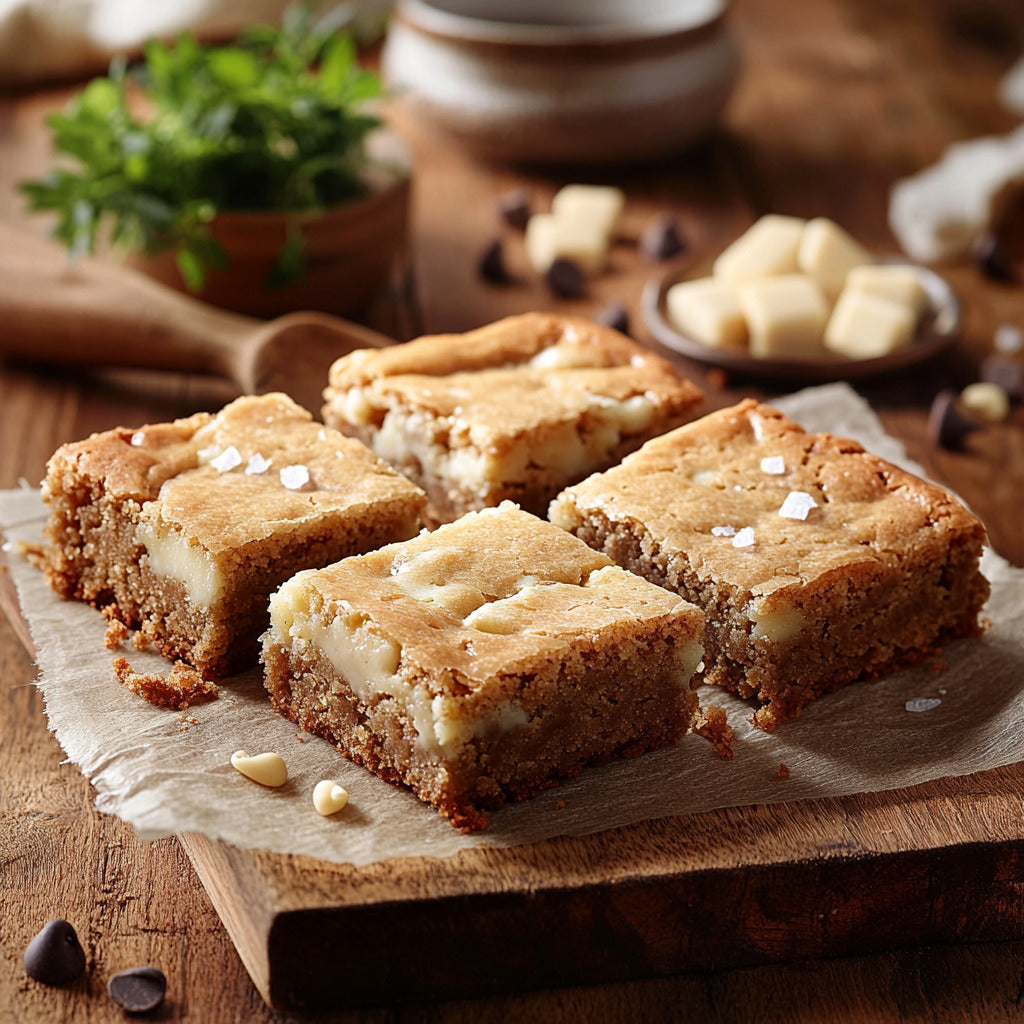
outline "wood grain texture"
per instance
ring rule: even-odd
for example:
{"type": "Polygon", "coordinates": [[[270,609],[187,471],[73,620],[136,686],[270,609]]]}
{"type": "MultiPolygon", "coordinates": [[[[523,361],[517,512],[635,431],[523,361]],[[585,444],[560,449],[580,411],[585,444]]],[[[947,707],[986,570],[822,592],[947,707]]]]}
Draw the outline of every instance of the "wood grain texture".
{"type": "MultiPolygon", "coordinates": [[[[31,662],[9,618],[0,621],[0,1020],[36,1024],[122,1021],[103,990],[108,973],[146,961],[162,967],[170,981],[167,1004],[153,1019],[199,1024],[320,1022],[699,1021],[1017,1021],[1024,1019],[1023,780],[1019,766],[894,793],[718,812],[510,851],[475,851],[447,861],[393,862],[358,870],[231,849],[194,837],[141,844],[130,827],[95,812],[91,790],[48,733],[31,662]],[[29,937],[52,915],[73,921],[89,954],[89,975],[66,990],[45,989],[24,977],[20,957],[29,937]],[[376,1007],[314,1015],[270,1011],[245,968],[275,997],[267,963],[289,957],[319,927],[336,949],[280,978],[280,1003],[315,996],[336,1006],[371,1001],[376,1007]]],[[[653,268],[636,256],[635,241],[653,214],[672,209],[697,255],[709,255],[764,211],[832,215],[881,252],[894,246],[885,217],[889,186],[960,139],[1013,128],[1017,122],[994,100],[998,78],[1024,48],[1024,12],[1018,0],[930,0],[927,5],[871,0],[734,0],[732,14],[745,55],[745,72],[722,132],[683,158],[617,171],[495,167],[467,158],[421,125],[398,121],[416,157],[412,291],[402,278],[367,320],[391,337],[471,328],[506,314],[542,307],[591,314],[615,298],[627,303],[640,339],[651,342],[637,321],[639,293],[653,268]],[[621,184],[630,199],[608,270],[579,301],[557,302],[527,268],[520,237],[499,225],[493,205],[506,188],[526,184],[541,209],[560,185],[575,179],[621,184]],[[516,281],[503,287],[484,284],[474,274],[480,251],[499,234],[516,281]]],[[[916,371],[859,386],[891,430],[935,477],[957,488],[985,521],[997,551],[1024,566],[1024,412],[973,435],[962,453],[936,450],[925,436],[926,407],[937,389],[971,381],[999,323],[1024,323],[1024,294],[962,266],[944,269],[968,310],[964,337],[950,357],[916,371]]],[[[56,372],[0,366],[0,487],[40,480],[45,460],[58,444],[100,429],[181,415],[222,404],[226,392],[209,381],[186,375],[56,372]]],[[[32,224],[12,184],[47,167],[42,117],[67,91],[0,97],[0,219],[32,224]]],[[[708,392],[711,406],[788,390],[791,383],[728,379],[678,360],[708,392]]]]}

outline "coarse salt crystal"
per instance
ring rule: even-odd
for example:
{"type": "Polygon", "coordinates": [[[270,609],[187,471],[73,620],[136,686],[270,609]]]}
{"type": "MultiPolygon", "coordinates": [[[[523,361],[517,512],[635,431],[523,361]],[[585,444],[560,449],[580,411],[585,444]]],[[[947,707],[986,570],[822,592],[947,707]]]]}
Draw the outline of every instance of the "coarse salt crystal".
{"type": "Polygon", "coordinates": [[[279,475],[281,484],[286,488],[292,490],[301,490],[309,484],[310,480],[310,475],[308,469],[304,465],[294,464],[282,468],[279,475]]]}
{"type": "Polygon", "coordinates": [[[267,472],[271,465],[271,460],[264,457],[259,453],[255,453],[248,461],[245,471],[246,475],[261,475],[267,472]]]}
{"type": "Polygon", "coordinates": [[[133,446],[140,446],[144,444],[145,440],[145,434],[142,430],[134,432],[130,439],[130,444],[133,446]]]}
{"type": "Polygon", "coordinates": [[[232,470],[242,464],[243,460],[241,455],[235,446],[230,446],[215,458],[211,460],[210,465],[219,472],[224,473],[232,470]]]}
{"type": "Polygon", "coordinates": [[[761,471],[767,474],[774,475],[781,475],[785,473],[785,464],[783,456],[770,456],[762,459],[760,463],[761,471]]]}
{"type": "Polygon", "coordinates": [[[718,537],[731,537],[735,535],[736,531],[734,527],[730,525],[726,525],[722,526],[716,526],[711,528],[711,535],[718,537]]]}
{"type": "Polygon", "coordinates": [[[810,494],[800,491],[790,491],[779,510],[779,515],[786,518],[801,520],[806,520],[808,514],[811,509],[818,507],[817,503],[810,494]]]}
{"type": "Polygon", "coordinates": [[[197,458],[199,465],[206,465],[210,463],[221,454],[221,449],[217,446],[201,448],[197,451],[197,458]]]}
{"type": "Polygon", "coordinates": [[[904,708],[909,712],[924,712],[932,710],[940,705],[943,702],[937,698],[914,698],[907,701],[904,708]]]}
{"type": "Polygon", "coordinates": [[[325,441],[327,438],[326,430],[323,428],[319,428],[317,436],[318,440],[325,441]]]}
{"type": "Polygon", "coordinates": [[[732,541],[733,546],[739,548],[752,546],[754,543],[754,532],[752,527],[744,527],[735,534],[732,541]]]}

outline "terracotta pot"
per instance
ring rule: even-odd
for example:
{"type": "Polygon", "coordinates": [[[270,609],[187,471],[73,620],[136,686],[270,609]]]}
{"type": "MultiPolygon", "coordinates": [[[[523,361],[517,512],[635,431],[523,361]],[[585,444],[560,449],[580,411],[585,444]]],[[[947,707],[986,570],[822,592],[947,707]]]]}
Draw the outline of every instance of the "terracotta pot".
{"type": "MultiPolygon", "coordinates": [[[[272,317],[296,310],[317,310],[344,316],[363,312],[385,284],[396,260],[407,244],[411,175],[409,156],[403,145],[391,133],[377,133],[371,143],[373,161],[367,173],[368,194],[318,213],[228,212],[216,216],[210,230],[229,258],[228,268],[208,270],[202,291],[189,293],[219,307],[253,316],[272,317]],[[281,287],[268,288],[266,282],[271,269],[295,226],[304,237],[305,273],[299,280],[281,287]]],[[[149,256],[133,252],[126,260],[131,267],[178,290],[188,291],[170,251],[149,256]]]]}

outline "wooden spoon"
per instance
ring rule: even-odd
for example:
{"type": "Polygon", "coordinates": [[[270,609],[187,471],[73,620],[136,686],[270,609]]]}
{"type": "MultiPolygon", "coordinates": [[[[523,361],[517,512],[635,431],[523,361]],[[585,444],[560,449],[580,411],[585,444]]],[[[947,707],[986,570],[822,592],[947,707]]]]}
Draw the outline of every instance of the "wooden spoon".
{"type": "Polygon", "coordinates": [[[71,262],[64,250],[45,240],[0,223],[0,353],[33,362],[72,366],[131,367],[216,375],[232,381],[244,393],[283,391],[314,413],[319,412],[330,365],[336,358],[358,348],[380,348],[395,341],[371,329],[325,314],[301,311],[264,322],[217,309],[119,265],[88,257],[71,262]]]}

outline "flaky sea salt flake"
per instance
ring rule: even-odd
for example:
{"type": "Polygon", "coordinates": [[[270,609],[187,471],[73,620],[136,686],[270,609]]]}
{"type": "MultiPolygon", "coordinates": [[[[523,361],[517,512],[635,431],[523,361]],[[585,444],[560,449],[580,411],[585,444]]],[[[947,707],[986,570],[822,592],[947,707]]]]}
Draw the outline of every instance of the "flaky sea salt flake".
{"type": "Polygon", "coordinates": [[[783,456],[776,455],[762,458],[760,464],[761,471],[767,474],[774,475],[781,475],[785,473],[785,462],[783,456]]]}
{"type": "Polygon", "coordinates": [[[250,457],[246,465],[245,473],[248,475],[261,475],[266,473],[269,469],[271,465],[271,460],[266,458],[258,452],[250,457]]]}
{"type": "Polygon", "coordinates": [[[234,445],[227,447],[220,455],[210,461],[210,465],[219,472],[223,473],[231,471],[241,465],[243,461],[242,456],[234,445]]]}
{"type": "Polygon", "coordinates": [[[307,467],[300,464],[292,464],[282,468],[279,475],[281,484],[286,488],[290,490],[300,490],[306,487],[310,481],[310,475],[307,467]]]}
{"type": "Polygon", "coordinates": [[[937,698],[928,698],[921,697],[908,700],[905,705],[906,711],[917,713],[929,711],[934,709],[941,705],[942,701],[937,698]]]}
{"type": "Polygon", "coordinates": [[[130,444],[137,447],[143,445],[145,441],[145,434],[141,429],[132,434],[130,440],[130,444]]]}
{"type": "Polygon", "coordinates": [[[715,526],[711,528],[711,535],[718,537],[730,537],[734,536],[736,532],[735,527],[728,525],[721,526],[715,526]]]}
{"type": "Polygon", "coordinates": [[[811,509],[818,507],[817,503],[810,494],[800,491],[790,491],[779,510],[779,515],[785,518],[801,520],[806,520],[808,514],[811,509]]]}
{"type": "Polygon", "coordinates": [[[738,548],[751,547],[754,543],[754,532],[752,527],[744,527],[735,534],[732,541],[733,546],[738,548]]]}

